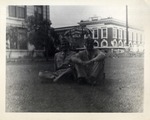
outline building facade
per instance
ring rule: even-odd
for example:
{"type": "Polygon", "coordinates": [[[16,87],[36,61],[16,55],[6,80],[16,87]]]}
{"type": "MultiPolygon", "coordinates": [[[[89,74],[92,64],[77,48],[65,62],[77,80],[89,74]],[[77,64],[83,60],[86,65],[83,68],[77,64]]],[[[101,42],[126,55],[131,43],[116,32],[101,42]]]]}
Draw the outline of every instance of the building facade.
{"type": "MultiPolygon", "coordinates": [[[[79,26],[85,27],[89,29],[92,33],[92,38],[93,38],[95,42],[95,46],[100,47],[124,47],[128,46],[132,49],[131,50],[137,51],[138,49],[139,51],[143,50],[144,42],[144,32],[143,30],[136,27],[134,27],[130,25],[128,27],[128,40],[127,42],[126,29],[126,23],[121,21],[110,17],[106,18],[100,18],[100,19],[97,17],[92,17],[88,20],[82,20],[79,22],[79,26]]],[[[56,30],[60,33],[65,32],[65,30],[72,29],[72,27],[66,27],[62,28],[57,28],[56,30]]]]}
{"type": "Polygon", "coordinates": [[[134,27],[130,25],[128,27],[128,40],[127,42],[126,29],[126,24],[123,22],[119,20],[110,17],[101,19],[95,18],[91,18],[90,20],[82,21],[78,25],[85,26],[91,30],[92,32],[92,36],[95,41],[97,41],[97,46],[104,47],[112,46],[113,47],[123,47],[128,46],[132,48],[136,47],[138,48],[142,46],[143,46],[144,42],[144,32],[143,30],[136,27],[134,27]]]}
{"type": "Polygon", "coordinates": [[[27,32],[27,27],[25,21],[29,16],[35,16],[37,20],[41,20],[48,19],[50,20],[49,6],[21,6],[17,5],[19,6],[7,6],[6,13],[7,11],[6,18],[6,39],[10,39],[8,37],[13,36],[14,37],[12,41],[8,42],[6,42],[6,48],[9,49],[22,50],[26,50],[28,49],[27,32]],[[8,32],[11,35],[9,36],[8,36],[8,32]]]}

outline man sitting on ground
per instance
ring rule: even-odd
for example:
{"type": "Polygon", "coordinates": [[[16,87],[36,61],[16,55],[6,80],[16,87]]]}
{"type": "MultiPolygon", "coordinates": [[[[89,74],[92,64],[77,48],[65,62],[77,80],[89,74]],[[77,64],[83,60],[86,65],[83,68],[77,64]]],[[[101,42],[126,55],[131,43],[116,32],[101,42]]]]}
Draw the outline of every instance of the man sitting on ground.
{"type": "Polygon", "coordinates": [[[43,72],[39,72],[39,77],[45,78],[49,78],[48,79],[53,81],[54,82],[58,81],[59,80],[64,76],[66,75],[70,75],[73,71],[72,65],[70,60],[71,56],[75,54],[75,52],[71,51],[70,50],[69,40],[68,42],[67,39],[63,38],[61,42],[61,51],[55,54],[54,61],[55,72],[51,72],[47,71],[43,72]]]}
{"type": "Polygon", "coordinates": [[[104,63],[105,53],[104,53],[101,51],[97,49],[94,49],[94,40],[90,38],[87,38],[85,42],[85,44],[86,50],[80,51],[80,52],[76,54],[71,57],[71,61],[75,64],[75,68],[77,73],[78,82],[81,83],[85,82],[89,84],[95,85],[98,79],[103,79],[104,75],[104,63]]]}

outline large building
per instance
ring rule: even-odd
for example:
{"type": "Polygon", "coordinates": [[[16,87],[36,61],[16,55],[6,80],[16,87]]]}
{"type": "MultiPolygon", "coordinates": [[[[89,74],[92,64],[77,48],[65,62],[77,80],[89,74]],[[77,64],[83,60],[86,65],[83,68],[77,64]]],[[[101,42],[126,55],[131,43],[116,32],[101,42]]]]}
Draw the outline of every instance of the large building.
{"type": "Polygon", "coordinates": [[[14,32],[16,34],[16,38],[15,38],[16,40],[10,42],[15,42],[10,44],[10,49],[27,49],[27,39],[26,41],[27,35],[27,29],[25,21],[27,17],[31,16],[35,16],[37,20],[40,19],[38,20],[50,19],[49,6],[7,6],[7,10],[6,23],[6,33],[10,32],[9,30],[12,28],[14,28],[11,32],[14,32]]]}
{"type": "MultiPolygon", "coordinates": [[[[79,26],[88,28],[92,33],[92,38],[95,40],[96,46],[101,47],[121,47],[130,46],[128,47],[133,48],[132,50],[140,50],[142,47],[143,49],[144,41],[144,32],[143,30],[138,28],[131,25],[128,26],[128,40],[127,42],[126,35],[126,26],[125,22],[123,22],[119,20],[115,19],[111,17],[105,18],[100,18],[100,19],[97,17],[92,17],[88,20],[82,20],[79,22],[79,26]]],[[[68,30],[78,26],[72,26],[70,27],[58,28],[55,30],[59,32],[57,33],[62,33],[68,30]]]]}
{"type": "Polygon", "coordinates": [[[50,20],[50,15],[49,6],[24,6],[26,5],[20,6],[21,5],[14,6],[10,5],[12,6],[7,6],[6,17],[6,46],[7,56],[12,57],[19,57],[26,56],[28,51],[29,48],[30,50],[30,45],[28,43],[27,36],[28,36],[26,20],[29,16],[34,16],[38,22],[38,20],[50,20]],[[10,37],[12,38],[9,38],[10,37]]]}

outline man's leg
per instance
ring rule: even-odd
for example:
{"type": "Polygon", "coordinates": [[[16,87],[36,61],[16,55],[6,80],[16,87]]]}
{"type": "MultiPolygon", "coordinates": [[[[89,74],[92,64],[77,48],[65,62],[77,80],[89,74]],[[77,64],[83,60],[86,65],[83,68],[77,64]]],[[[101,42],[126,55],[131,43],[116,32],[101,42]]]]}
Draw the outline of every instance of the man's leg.
{"type": "Polygon", "coordinates": [[[87,78],[87,74],[85,68],[86,70],[85,66],[77,64],[75,64],[75,68],[77,73],[77,77],[79,78],[82,77],[87,78]]]}
{"type": "Polygon", "coordinates": [[[56,74],[58,75],[54,78],[53,82],[56,82],[66,75],[68,74],[68,76],[71,72],[72,74],[72,69],[70,68],[66,69],[61,70],[63,71],[59,70],[61,71],[56,71],[55,75],[56,74]]]}
{"type": "Polygon", "coordinates": [[[92,65],[88,67],[90,68],[88,70],[89,78],[89,82],[94,83],[92,84],[96,84],[98,81],[99,79],[99,81],[103,79],[104,77],[104,59],[103,61],[97,62],[94,63],[92,67],[92,65]]]}
{"type": "Polygon", "coordinates": [[[84,84],[89,82],[87,80],[88,76],[87,78],[86,66],[81,65],[77,64],[75,64],[75,67],[77,75],[77,82],[80,84],[84,84]]]}

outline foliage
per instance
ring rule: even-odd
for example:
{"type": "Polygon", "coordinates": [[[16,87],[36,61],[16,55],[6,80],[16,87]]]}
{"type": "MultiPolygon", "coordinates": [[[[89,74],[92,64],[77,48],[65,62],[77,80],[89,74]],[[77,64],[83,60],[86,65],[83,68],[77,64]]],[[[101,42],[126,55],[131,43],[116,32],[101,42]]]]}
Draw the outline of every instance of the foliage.
{"type": "Polygon", "coordinates": [[[46,53],[47,51],[49,55],[53,55],[55,53],[56,49],[56,47],[59,43],[58,36],[55,32],[53,28],[50,27],[51,23],[51,21],[49,20],[39,20],[35,18],[37,17],[32,16],[28,16],[30,17],[27,17],[26,21],[28,32],[28,41],[35,46],[36,49],[45,49],[46,53]]]}
{"type": "Polygon", "coordinates": [[[17,49],[17,41],[18,31],[16,27],[14,27],[10,26],[5,29],[7,29],[6,36],[7,41],[9,38],[10,44],[10,48],[13,49],[17,49]]]}

